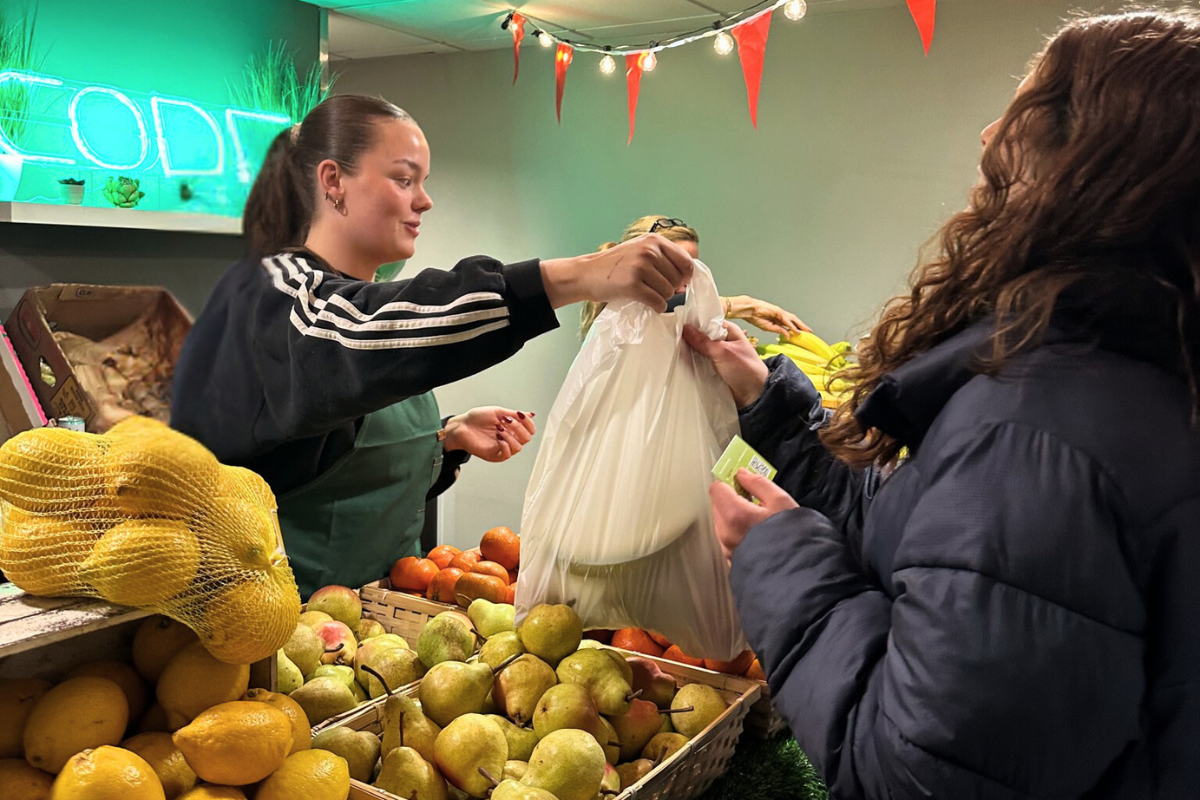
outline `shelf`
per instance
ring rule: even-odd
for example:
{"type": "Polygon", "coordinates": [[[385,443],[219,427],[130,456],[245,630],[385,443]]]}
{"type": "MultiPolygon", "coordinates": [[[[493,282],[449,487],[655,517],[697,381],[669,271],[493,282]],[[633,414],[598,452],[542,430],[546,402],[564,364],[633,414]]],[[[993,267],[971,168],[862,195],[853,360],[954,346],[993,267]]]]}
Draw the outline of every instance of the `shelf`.
{"type": "Polygon", "coordinates": [[[11,583],[0,583],[0,660],[13,654],[61,641],[85,632],[104,629],[148,616],[149,612],[110,604],[102,600],[75,597],[63,598],[50,598],[30,596],[11,583]]]}
{"type": "Polygon", "coordinates": [[[240,217],[230,217],[212,214],[198,214],[42,203],[0,202],[0,222],[172,231],[234,235],[241,235],[242,222],[240,217]]]}

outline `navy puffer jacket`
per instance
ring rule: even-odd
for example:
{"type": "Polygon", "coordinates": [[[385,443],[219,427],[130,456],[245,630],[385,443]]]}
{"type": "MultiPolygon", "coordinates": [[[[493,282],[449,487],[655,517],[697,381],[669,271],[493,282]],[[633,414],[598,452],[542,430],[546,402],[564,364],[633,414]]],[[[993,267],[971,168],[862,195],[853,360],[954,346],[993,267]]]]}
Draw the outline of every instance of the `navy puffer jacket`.
{"type": "Polygon", "coordinates": [[[1159,314],[1159,331],[1145,321],[1156,309],[1132,300],[1118,307],[1060,314],[1046,344],[1007,363],[996,377],[977,374],[970,365],[993,328],[988,321],[965,330],[893,372],[858,411],[862,419],[907,443],[912,455],[885,480],[834,461],[816,437],[825,416],[812,386],[786,358],[773,359],[766,393],[741,413],[743,436],[781,470],[777,480],[802,505],[753,528],[733,556],[732,584],[747,635],[763,663],[778,708],[838,799],[1171,800],[1200,797],[1200,437],[1192,423],[1192,397],[1177,368],[1180,338],[1174,314],[1159,314]]]}

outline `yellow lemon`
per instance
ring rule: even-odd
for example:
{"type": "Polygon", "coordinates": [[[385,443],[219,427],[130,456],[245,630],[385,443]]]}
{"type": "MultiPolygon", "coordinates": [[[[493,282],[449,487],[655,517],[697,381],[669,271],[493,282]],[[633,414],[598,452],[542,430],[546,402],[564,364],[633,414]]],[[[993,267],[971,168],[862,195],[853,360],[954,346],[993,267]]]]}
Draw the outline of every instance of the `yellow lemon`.
{"type": "Polygon", "coordinates": [[[288,716],[292,726],[293,739],[289,754],[311,748],[311,727],[305,711],[297,702],[286,695],[256,688],[248,691],[242,699],[247,701],[264,702],[282,711],[288,716]]]}
{"type": "Polygon", "coordinates": [[[197,641],[198,637],[190,628],[178,621],[162,616],[153,616],[141,623],[135,635],[132,647],[132,653],[134,664],[140,674],[149,681],[157,681],[170,660],[186,646],[197,641]]]}
{"type": "Polygon", "coordinates": [[[95,543],[91,553],[80,567],[80,576],[104,598],[121,605],[147,606],[161,603],[185,590],[195,577],[200,561],[200,547],[196,537],[182,521],[168,519],[131,519],[114,526],[95,543]]]}
{"type": "Polygon", "coordinates": [[[193,439],[163,426],[161,430],[145,430],[109,439],[110,444],[105,460],[113,507],[126,515],[185,519],[189,517],[214,494],[220,465],[209,451],[193,439]]]}
{"type": "Polygon", "coordinates": [[[104,437],[60,428],[39,428],[18,434],[0,446],[0,497],[25,511],[41,514],[85,513],[104,497],[104,437]]]}
{"type": "Polygon", "coordinates": [[[3,787],[5,800],[47,800],[54,780],[53,776],[29,766],[25,761],[17,758],[0,759],[0,787],[3,787]]]}
{"type": "Polygon", "coordinates": [[[91,676],[82,676],[69,679],[51,689],[35,706],[28,718],[23,738],[26,761],[32,766],[50,773],[58,773],[73,755],[86,749],[119,743],[128,723],[128,704],[118,684],[106,678],[91,676]]]}
{"type": "Polygon", "coordinates": [[[149,732],[139,734],[122,742],[121,746],[143,758],[154,771],[163,787],[166,800],[173,800],[194,787],[197,781],[197,775],[188,765],[180,750],[174,745],[171,734],[164,732],[149,732]]]}
{"type": "Polygon", "coordinates": [[[247,800],[246,796],[242,790],[236,787],[203,784],[180,796],[177,800],[247,800]]]}
{"type": "Polygon", "coordinates": [[[257,501],[265,510],[270,511],[277,509],[277,500],[268,483],[256,473],[246,468],[222,465],[218,492],[222,496],[233,497],[257,501]]]}
{"type": "Polygon", "coordinates": [[[50,792],[50,800],[165,800],[163,788],[150,765],[135,753],[114,746],[102,746],[94,749],[87,749],[71,757],[55,780],[50,792]]]}
{"type": "Polygon", "coordinates": [[[286,713],[266,703],[247,701],[236,701],[217,705],[200,714],[188,725],[172,734],[174,743],[181,750],[189,765],[201,779],[213,783],[239,786],[262,780],[283,765],[292,744],[292,725],[286,713]]]}
{"type": "Polygon", "coordinates": [[[164,423],[152,418],[140,415],[132,415],[120,421],[107,431],[106,436],[111,437],[117,436],[121,437],[146,433],[156,434],[160,435],[164,432],[169,430],[169,426],[164,423]]]}
{"type": "Polygon", "coordinates": [[[216,562],[214,569],[268,570],[277,563],[276,552],[279,547],[274,520],[270,511],[259,501],[253,498],[234,496],[220,496],[214,498],[200,510],[195,528],[210,559],[216,562]]]}
{"type": "Polygon", "coordinates": [[[182,649],[165,668],[157,685],[157,698],[167,713],[167,723],[173,729],[181,728],[205,710],[218,704],[236,700],[246,692],[249,682],[249,668],[248,664],[232,665],[218,660],[209,653],[201,642],[196,642],[182,649]]]}
{"type": "Polygon", "coordinates": [[[41,679],[1,679],[0,684],[0,719],[4,720],[4,724],[0,726],[0,759],[24,757],[23,734],[29,714],[37,703],[51,688],[51,683],[41,679]]]}
{"type": "Polygon", "coordinates": [[[299,621],[300,609],[299,595],[290,569],[284,560],[281,566],[254,575],[254,579],[224,589],[207,604],[199,627],[202,640],[212,654],[221,660],[233,663],[250,663],[269,657],[288,642],[299,621]]]}
{"type": "Polygon", "coordinates": [[[347,763],[344,758],[323,750],[309,750],[296,753],[288,757],[284,764],[260,784],[254,800],[294,800],[301,797],[307,800],[347,800],[350,788],[350,777],[347,763]]]}
{"type": "Polygon", "coordinates": [[[146,712],[139,723],[138,730],[139,733],[156,732],[172,732],[176,728],[172,728],[168,722],[167,713],[161,704],[156,702],[146,712]]]}
{"type": "Polygon", "coordinates": [[[86,520],[81,521],[66,515],[30,513],[10,504],[4,504],[0,526],[0,567],[8,579],[29,593],[42,596],[66,596],[87,591],[87,584],[78,576],[78,568],[89,555],[102,530],[86,520]]]}
{"type": "Polygon", "coordinates": [[[146,686],[140,675],[128,664],[112,660],[101,660],[81,664],[68,673],[67,678],[89,675],[106,678],[116,683],[125,695],[129,708],[129,719],[131,723],[140,721],[146,709],[147,703],[147,691],[146,686]]]}

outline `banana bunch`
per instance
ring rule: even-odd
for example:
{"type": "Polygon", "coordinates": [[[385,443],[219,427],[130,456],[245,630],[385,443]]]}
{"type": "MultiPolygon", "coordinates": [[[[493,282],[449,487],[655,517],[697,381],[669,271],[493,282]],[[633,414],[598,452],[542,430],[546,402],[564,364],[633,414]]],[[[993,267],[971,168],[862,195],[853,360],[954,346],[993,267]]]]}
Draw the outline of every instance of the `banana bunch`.
{"type": "Polygon", "coordinates": [[[840,342],[830,345],[812,332],[804,331],[788,335],[781,335],[778,343],[761,345],[756,350],[763,359],[778,355],[787,356],[803,371],[821,394],[823,406],[835,409],[840,403],[840,397],[850,388],[850,384],[842,378],[835,377],[837,372],[848,365],[846,357],[853,349],[849,342],[840,342]]]}
{"type": "Polygon", "coordinates": [[[102,191],[104,198],[118,208],[132,208],[136,206],[141,198],[145,196],[145,192],[139,190],[140,181],[124,176],[117,178],[108,178],[102,191]]]}

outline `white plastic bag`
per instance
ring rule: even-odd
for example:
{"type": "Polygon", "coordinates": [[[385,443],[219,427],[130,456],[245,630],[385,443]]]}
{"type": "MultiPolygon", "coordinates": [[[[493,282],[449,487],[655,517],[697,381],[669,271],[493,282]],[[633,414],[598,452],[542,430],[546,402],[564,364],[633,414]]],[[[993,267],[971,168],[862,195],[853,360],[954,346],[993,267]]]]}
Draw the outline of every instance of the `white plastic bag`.
{"type": "Polygon", "coordinates": [[[684,307],[663,315],[635,302],[606,309],[598,316],[546,421],[523,509],[521,573],[516,599],[518,618],[538,603],[570,603],[588,628],[640,627],[660,633],[691,656],[729,660],[747,648],[728,583],[728,568],[715,536],[707,488],[712,480],[711,469],[739,426],[730,392],[707,359],[694,353],[682,338],[683,324],[693,324],[712,338],[724,338],[722,305],[709,269],[697,260],[684,307]]]}

